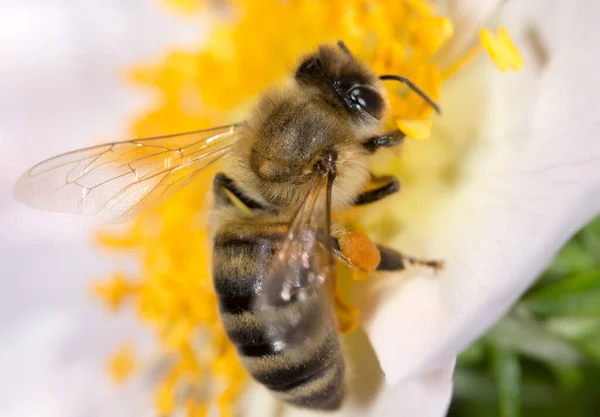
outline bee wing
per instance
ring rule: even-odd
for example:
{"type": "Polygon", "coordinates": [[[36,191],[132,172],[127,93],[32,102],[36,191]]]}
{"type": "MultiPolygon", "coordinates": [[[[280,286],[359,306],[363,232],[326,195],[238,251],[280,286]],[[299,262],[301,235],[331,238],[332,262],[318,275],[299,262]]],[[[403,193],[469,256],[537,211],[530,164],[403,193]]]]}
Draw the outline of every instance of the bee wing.
{"type": "Polygon", "coordinates": [[[290,333],[301,318],[291,317],[284,321],[280,320],[282,308],[310,297],[326,282],[330,281],[334,270],[331,246],[331,189],[333,177],[326,172],[317,174],[308,195],[296,213],[272,263],[269,272],[262,283],[254,305],[258,312],[264,315],[274,314],[270,323],[278,322],[281,328],[273,327],[271,336],[276,340],[290,333]]]}
{"type": "Polygon", "coordinates": [[[210,129],[157,137],[104,144],[70,152],[51,158],[34,166],[19,179],[14,187],[13,194],[18,201],[34,208],[46,211],[95,216],[108,223],[118,223],[126,221],[138,214],[157,205],[186,185],[198,172],[217,160],[227,152],[238,138],[239,124],[210,129]]]}

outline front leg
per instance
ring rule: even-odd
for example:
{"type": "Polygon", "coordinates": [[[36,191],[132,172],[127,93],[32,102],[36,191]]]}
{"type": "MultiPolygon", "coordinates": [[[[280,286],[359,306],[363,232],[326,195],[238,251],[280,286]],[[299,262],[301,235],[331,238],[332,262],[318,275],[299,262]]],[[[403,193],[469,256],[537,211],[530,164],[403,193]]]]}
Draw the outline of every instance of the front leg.
{"type": "Polygon", "coordinates": [[[380,200],[399,191],[400,187],[400,184],[397,178],[390,176],[378,177],[372,176],[372,181],[378,183],[376,187],[367,190],[358,195],[353,203],[354,206],[369,204],[380,200]]]}
{"type": "Polygon", "coordinates": [[[223,173],[219,173],[215,175],[213,183],[213,190],[216,205],[221,206],[233,206],[234,204],[226,191],[230,192],[234,196],[245,206],[249,209],[264,209],[263,205],[245,194],[235,181],[223,173]]]}
{"type": "Polygon", "coordinates": [[[389,148],[390,147],[394,147],[402,143],[405,136],[403,132],[399,130],[394,130],[394,131],[378,136],[373,137],[368,139],[363,143],[363,147],[370,153],[374,153],[379,149],[383,147],[389,148]]]}

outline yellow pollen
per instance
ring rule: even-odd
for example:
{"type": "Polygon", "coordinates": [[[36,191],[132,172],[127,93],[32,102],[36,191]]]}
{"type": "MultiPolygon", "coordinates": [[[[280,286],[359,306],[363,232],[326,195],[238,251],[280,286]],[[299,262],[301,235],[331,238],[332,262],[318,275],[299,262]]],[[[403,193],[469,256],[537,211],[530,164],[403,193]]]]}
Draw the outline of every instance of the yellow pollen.
{"type": "MultiPolygon", "coordinates": [[[[189,131],[237,122],[247,116],[248,105],[264,89],[282,82],[293,70],[300,55],[313,51],[319,44],[343,40],[357,57],[365,61],[379,74],[398,74],[408,77],[434,100],[439,100],[443,80],[471,59],[470,55],[443,73],[435,56],[451,37],[454,29],[449,18],[436,14],[430,0],[338,0],[326,1],[304,0],[228,0],[226,5],[234,11],[214,22],[207,42],[196,49],[173,49],[152,65],[137,67],[129,72],[129,81],[137,86],[153,90],[159,97],[132,124],[131,137],[145,137],[176,132],[189,131]]],[[[235,347],[229,342],[219,320],[218,306],[211,275],[211,240],[207,228],[213,176],[222,168],[215,164],[155,211],[141,216],[123,233],[99,232],[97,240],[104,247],[138,256],[139,274],[133,281],[120,274],[112,274],[105,283],[94,286],[94,293],[115,311],[129,298],[140,322],[152,329],[158,338],[161,350],[173,366],[156,380],[155,406],[160,415],[169,415],[176,410],[189,417],[207,416],[208,410],[216,409],[221,417],[234,416],[237,403],[248,377],[239,360],[235,347]],[[180,398],[180,387],[203,394],[180,398]]],[[[423,139],[431,134],[433,109],[419,96],[398,83],[386,83],[390,101],[389,129],[401,128],[410,138],[423,139]]],[[[364,279],[368,276],[347,271],[337,273],[335,300],[339,330],[347,333],[358,327],[359,311],[346,301],[355,279],[364,279]]],[[[497,40],[482,34],[487,49],[507,68],[516,68],[518,53],[502,29],[497,40]]],[[[123,347],[108,365],[115,379],[124,379],[135,367],[132,350],[123,347]]],[[[215,3],[203,0],[160,0],[184,12],[206,11],[215,3]]],[[[336,212],[336,219],[355,226],[358,217],[336,212]]],[[[367,233],[377,232],[378,226],[372,226],[367,233]]]]}
{"type": "Polygon", "coordinates": [[[458,71],[472,61],[484,49],[488,52],[494,63],[502,73],[509,70],[518,71],[524,66],[523,60],[515,45],[512,41],[506,28],[500,27],[496,36],[489,29],[483,28],[480,31],[480,43],[472,48],[452,65],[444,69],[441,76],[445,80],[451,77],[458,71]]]}
{"type": "Polygon", "coordinates": [[[156,407],[157,411],[163,415],[168,415],[172,413],[176,406],[175,402],[174,387],[174,381],[169,380],[162,383],[159,387],[156,394],[156,407]]]}
{"type": "Polygon", "coordinates": [[[431,120],[405,120],[397,119],[396,121],[398,129],[404,132],[409,138],[421,140],[426,139],[431,135],[432,124],[431,120]]]}
{"type": "Polygon", "coordinates": [[[134,372],[136,365],[133,347],[131,344],[125,344],[112,357],[109,362],[110,375],[115,382],[123,382],[134,372]]]}
{"type": "Polygon", "coordinates": [[[481,29],[480,34],[481,42],[499,69],[503,72],[510,70],[517,71],[521,69],[523,65],[523,60],[516,47],[510,38],[508,31],[504,27],[500,27],[496,36],[492,32],[487,29],[481,29]]]}
{"type": "Polygon", "coordinates": [[[93,289],[94,294],[105,302],[108,307],[113,311],[117,311],[121,306],[127,296],[132,294],[135,290],[135,286],[127,282],[122,274],[116,273],[107,282],[96,284],[93,289]]]}
{"type": "Polygon", "coordinates": [[[186,13],[191,13],[196,12],[202,8],[206,2],[205,0],[164,0],[166,4],[174,8],[179,11],[186,13]]]}

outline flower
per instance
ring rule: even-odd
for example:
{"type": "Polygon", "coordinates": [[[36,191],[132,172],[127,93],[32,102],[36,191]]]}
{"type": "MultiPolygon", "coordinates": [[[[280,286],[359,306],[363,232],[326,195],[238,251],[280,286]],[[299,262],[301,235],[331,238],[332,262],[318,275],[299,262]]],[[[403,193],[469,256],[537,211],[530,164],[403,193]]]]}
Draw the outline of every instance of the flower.
{"type": "MultiPolygon", "coordinates": [[[[365,318],[365,327],[377,355],[369,349],[366,338],[361,333],[350,335],[351,357],[360,382],[368,380],[375,385],[360,383],[362,390],[352,402],[354,415],[396,415],[443,415],[449,399],[451,364],[436,370],[501,314],[531,280],[543,263],[568,235],[598,210],[598,182],[594,162],[600,154],[592,137],[598,119],[588,110],[594,108],[598,87],[590,65],[583,65],[598,38],[593,24],[595,15],[585,2],[575,6],[562,2],[553,6],[552,13],[565,19],[557,25],[540,1],[507,6],[502,17],[524,56],[527,70],[534,68],[537,73],[499,78],[493,72],[478,73],[486,63],[482,58],[460,71],[444,85],[441,97],[445,115],[432,123],[432,136],[428,141],[408,142],[401,157],[404,185],[402,205],[387,206],[379,218],[363,217],[362,221],[375,230],[392,208],[399,220],[388,224],[391,233],[378,233],[381,238],[417,255],[443,256],[448,264],[447,274],[439,277],[418,277],[400,282],[392,277],[385,283],[391,291],[387,298],[379,298],[375,310],[373,301],[355,300],[365,318]],[[473,214],[473,206],[502,226],[514,222],[527,244],[523,248],[505,226],[498,238],[474,227],[482,221],[473,214]],[[525,22],[536,22],[534,26],[542,28],[532,37],[542,41],[541,60],[531,60],[531,49],[523,50],[521,41],[529,38],[518,29],[531,26],[525,22]],[[483,119],[473,120],[472,114],[482,102],[491,103],[490,115],[482,130],[467,122],[483,123],[483,119]],[[515,114],[527,122],[517,135],[503,135],[502,128],[515,114]],[[533,87],[533,95],[515,107],[512,94],[530,92],[533,87]],[[556,132],[571,134],[570,148],[562,147],[556,132]],[[451,100],[453,92],[460,96],[478,95],[476,105],[470,105],[467,97],[451,100]],[[494,195],[481,194],[491,176],[494,195]],[[550,213],[535,210],[544,202],[557,210],[550,213]],[[421,219],[410,218],[410,211],[423,210],[421,219]],[[553,182],[557,190],[549,196],[547,182],[553,182]],[[378,359],[389,383],[385,385],[377,363],[378,359]],[[518,246],[526,252],[500,252],[518,246]],[[527,197],[537,200],[536,206],[525,205],[527,197]],[[488,262],[490,274],[474,274],[470,269],[483,273],[488,262]],[[466,280],[456,273],[465,271],[472,280],[466,280]],[[564,22],[579,22],[575,31],[564,22]],[[459,157],[472,152],[486,157],[459,157]],[[390,236],[404,224],[410,224],[395,236],[390,236]],[[461,256],[445,256],[455,248],[461,256]],[[496,258],[513,260],[509,267],[496,258]],[[454,262],[464,264],[464,269],[453,269],[454,262]],[[514,83],[523,84],[521,90],[509,87],[514,83]],[[564,76],[574,73],[582,75],[574,79],[564,76]],[[535,108],[535,115],[520,111],[535,108]],[[533,210],[541,218],[528,218],[533,210]],[[499,212],[497,202],[508,208],[499,212]],[[444,173],[445,182],[435,181],[444,173]],[[463,137],[471,139],[468,143],[458,141],[463,137]],[[403,340],[389,339],[396,334],[403,340]],[[479,281],[481,276],[494,280],[479,281]],[[490,308],[482,313],[482,304],[490,308]],[[360,408],[360,404],[369,404],[369,408],[360,408]],[[482,98],[483,92],[494,96],[482,98]],[[538,136],[535,132],[552,133],[538,136]],[[480,146],[467,147],[473,142],[480,146]]],[[[251,408],[258,405],[249,393],[245,402],[249,415],[266,415],[251,408]]],[[[377,282],[367,280],[360,284],[371,294],[377,294],[377,282]]],[[[481,8],[478,2],[460,10],[470,13],[481,8]]],[[[65,267],[65,271],[82,276],[87,272],[65,267]]],[[[76,332],[59,339],[82,337],[76,332]]],[[[271,397],[266,396],[262,405],[269,406],[271,397]]],[[[26,265],[26,271],[32,272],[33,265],[26,265]]],[[[289,415],[300,412],[285,410],[289,415]]],[[[191,119],[182,129],[193,123],[191,119]]]]}
{"type": "MultiPolygon", "coordinates": [[[[343,39],[354,53],[371,64],[377,72],[406,74],[436,100],[439,96],[442,80],[450,77],[477,54],[470,52],[444,72],[435,56],[451,37],[454,28],[448,18],[436,15],[431,5],[424,1],[390,3],[357,1],[333,2],[264,0],[260,2],[235,1],[230,4],[239,15],[236,20],[215,27],[205,48],[198,51],[172,50],[161,64],[134,71],[135,82],[159,90],[163,99],[136,123],[137,136],[146,136],[176,129],[187,130],[230,122],[243,115],[250,100],[259,92],[274,83],[280,82],[290,71],[299,53],[313,50],[320,43],[343,39]],[[281,22],[288,23],[285,36],[277,36],[281,22]],[[264,19],[264,10],[270,10],[270,19],[264,19]],[[220,83],[212,82],[218,70],[220,83]],[[268,56],[269,51],[277,60],[268,56]]],[[[177,406],[174,400],[175,388],[183,382],[188,389],[203,390],[211,381],[222,380],[227,388],[212,399],[204,397],[196,402],[205,407],[215,400],[223,415],[229,415],[238,396],[242,394],[240,381],[245,375],[230,344],[226,339],[216,317],[216,301],[210,280],[208,246],[203,209],[212,172],[202,173],[202,179],[159,209],[158,213],[140,218],[122,240],[104,235],[101,239],[111,247],[134,247],[142,250],[143,260],[137,302],[140,318],[156,328],[166,349],[179,355],[157,392],[158,408],[163,413],[172,412],[177,406]],[[211,343],[201,347],[192,342],[200,335],[219,348],[211,350],[211,343]],[[198,371],[212,376],[209,380],[198,378],[198,371]]],[[[389,91],[392,104],[390,126],[397,126],[414,139],[426,139],[432,128],[432,109],[420,97],[404,88],[391,86],[389,91]]],[[[517,69],[520,58],[505,29],[501,28],[498,40],[486,31],[482,37],[483,45],[501,69],[517,69]]],[[[386,219],[366,209],[362,224],[368,231],[389,230],[389,223],[401,219],[401,212],[389,217],[398,200],[380,206],[386,219]]],[[[337,305],[340,327],[349,331],[357,327],[358,310],[342,301],[337,305]]],[[[449,380],[451,366],[436,375],[444,382],[440,386],[440,401],[435,401],[438,415],[444,408],[450,393],[449,380]]],[[[398,157],[378,163],[385,173],[398,172],[398,157]]],[[[421,161],[435,161],[435,157],[422,155],[421,161]]],[[[419,384],[405,389],[425,390],[419,384]]],[[[390,235],[380,237],[381,242],[391,241],[390,235]]],[[[372,358],[370,367],[377,369],[376,361],[372,358]]]]}
{"type": "MultiPolygon", "coordinates": [[[[163,131],[174,124],[183,129],[227,122],[243,113],[252,97],[269,85],[281,79],[290,69],[284,62],[293,60],[299,51],[312,49],[320,42],[342,38],[358,56],[366,60],[380,73],[394,72],[408,75],[435,99],[439,98],[443,79],[463,77],[474,69],[457,70],[475,57],[473,50],[443,72],[433,57],[452,35],[453,29],[449,19],[435,15],[429,4],[419,1],[390,4],[357,1],[344,3],[303,1],[288,3],[266,0],[262,2],[232,2],[242,17],[231,27],[217,28],[201,53],[173,51],[162,66],[135,72],[136,81],[160,88],[166,99],[138,122],[138,135],[148,135],[159,126],[163,131]],[[276,52],[281,62],[263,65],[267,48],[276,52]],[[291,25],[286,36],[275,36],[283,20],[291,25]],[[211,83],[217,68],[223,85],[211,83]],[[273,19],[266,21],[262,18],[263,10],[270,10],[273,19]],[[406,22],[403,31],[396,31],[397,22],[406,22]],[[342,19],[330,18],[338,12],[342,19]]],[[[443,315],[450,316],[443,293],[449,277],[465,274],[461,259],[435,241],[436,236],[443,238],[448,231],[447,216],[452,216],[454,225],[472,209],[468,204],[481,204],[485,194],[471,202],[473,182],[480,188],[481,166],[487,158],[483,145],[489,131],[478,137],[474,131],[461,138],[447,113],[433,125],[431,108],[413,94],[391,89],[392,113],[390,121],[418,140],[433,136],[424,148],[408,142],[401,157],[380,157],[376,167],[383,173],[400,172],[408,185],[408,191],[379,204],[377,212],[365,210],[359,222],[380,241],[425,255],[441,257],[449,263],[447,271],[439,278],[417,276],[409,280],[394,275],[377,281],[366,280],[352,287],[366,330],[388,382],[408,390],[424,389],[432,404],[431,415],[441,415],[449,398],[451,364],[436,373],[424,387],[420,385],[425,378],[410,380],[431,370],[431,364],[450,363],[456,351],[425,362],[422,368],[411,358],[440,346],[430,340],[442,333],[443,315]],[[408,342],[391,342],[390,334],[403,338],[413,329],[421,331],[408,342]],[[401,309],[419,325],[391,319],[401,309]],[[438,397],[431,397],[435,383],[439,384],[438,397]],[[456,148],[440,152],[440,144],[456,148]],[[424,231],[431,231],[432,238],[422,238],[424,231]],[[442,221],[445,227],[434,234],[442,221]],[[393,330],[399,323],[401,331],[393,330]],[[416,310],[423,314],[417,319],[416,310]]],[[[224,343],[215,354],[181,355],[195,362],[188,372],[215,362],[224,364],[221,375],[212,370],[214,378],[224,377],[228,389],[220,394],[218,404],[224,416],[232,413],[231,402],[241,393],[239,383],[243,373],[220,328],[206,325],[217,321],[209,313],[214,310],[214,296],[209,292],[210,282],[202,272],[209,265],[203,247],[206,237],[198,227],[198,213],[205,200],[199,197],[207,190],[190,189],[166,204],[159,213],[159,233],[154,233],[156,218],[141,218],[131,233],[138,238],[137,245],[147,252],[141,287],[151,298],[140,296],[140,311],[143,318],[155,324],[167,346],[189,352],[193,350],[190,342],[202,324],[202,333],[224,343]],[[203,306],[197,315],[188,311],[195,305],[203,306]],[[182,232],[191,233],[185,241],[181,240],[182,232]]],[[[502,26],[496,39],[488,30],[481,30],[482,45],[502,71],[522,68],[523,60],[502,26]]],[[[162,412],[173,411],[173,387],[180,373],[169,373],[158,393],[162,412]]],[[[467,92],[461,91],[460,102],[451,102],[452,90],[448,87],[448,94],[441,99],[452,116],[459,104],[465,106],[467,92]]],[[[347,328],[353,328],[354,308],[346,306],[341,317],[347,328]]],[[[379,401],[385,401],[382,394],[368,412],[375,413],[379,401]]],[[[482,126],[494,126],[491,122],[476,120],[482,126]]],[[[480,60],[474,68],[482,69],[487,64],[480,60]]],[[[348,413],[356,404],[351,404],[343,413],[348,413]]],[[[496,76],[486,70],[486,77],[496,76]]]]}
{"type": "MultiPolygon", "coordinates": [[[[282,2],[278,0],[248,1],[232,1],[230,5],[239,15],[236,20],[215,27],[205,47],[198,51],[172,50],[160,64],[135,70],[132,77],[136,83],[159,90],[162,99],[135,123],[135,137],[148,136],[167,131],[189,130],[231,122],[240,117],[256,94],[273,84],[281,81],[290,73],[300,54],[314,50],[318,44],[343,39],[354,53],[366,60],[380,73],[401,73],[409,76],[434,99],[439,96],[440,71],[433,57],[453,33],[449,19],[435,15],[433,8],[425,1],[403,3],[367,2],[363,0],[326,2],[310,1],[282,2]],[[286,21],[287,36],[278,36],[281,23],[286,21]],[[269,19],[264,20],[264,10],[269,10],[269,19]],[[219,83],[214,82],[215,73],[219,73],[219,83]],[[407,27],[398,31],[399,23],[407,27]]],[[[174,399],[177,388],[204,391],[216,381],[224,382],[225,390],[195,402],[202,406],[217,404],[222,415],[230,415],[242,391],[242,381],[247,377],[238,360],[233,345],[227,341],[218,319],[210,269],[209,243],[206,228],[206,197],[214,170],[201,173],[201,178],[154,213],[141,217],[123,237],[101,234],[100,241],[110,248],[137,248],[142,254],[140,279],[133,294],[140,318],[156,330],[166,351],[177,355],[169,370],[165,373],[156,394],[158,410],[169,414],[179,406],[174,399]],[[199,337],[207,341],[203,346],[195,342],[199,337]]],[[[402,126],[410,137],[423,138],[430,134],[432,109],[422,98],[403,87],[389,86],[392,105],[391,126],[402,126]]],[[[350,331],[357,327],[357,309],[339,300],[338,305],[339,324],[343,330],[350,331]]],[[[104,285],[101,295],[111,306],[123,298],[125,285],[104,285]]]]}

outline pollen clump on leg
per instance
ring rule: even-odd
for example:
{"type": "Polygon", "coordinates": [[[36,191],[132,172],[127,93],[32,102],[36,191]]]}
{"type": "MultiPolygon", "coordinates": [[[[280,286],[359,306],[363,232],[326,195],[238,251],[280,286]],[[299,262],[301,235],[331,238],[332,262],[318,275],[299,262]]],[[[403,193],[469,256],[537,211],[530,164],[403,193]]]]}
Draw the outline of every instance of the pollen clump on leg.
{"type": "Polygon", "coordinates": [[[353,265],[361,270],[370,272],[375,270],[381,261],[380,253],[375,243],[373,243],[363,231],[351,231],[340,236],[338,239],[340,250],[344,257],[350,261],[353,265]]]}

